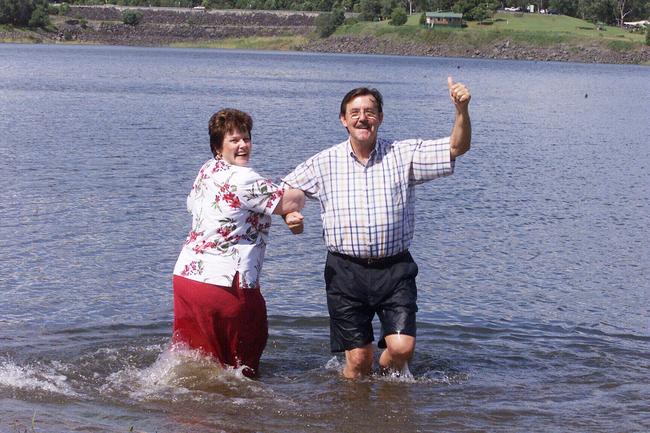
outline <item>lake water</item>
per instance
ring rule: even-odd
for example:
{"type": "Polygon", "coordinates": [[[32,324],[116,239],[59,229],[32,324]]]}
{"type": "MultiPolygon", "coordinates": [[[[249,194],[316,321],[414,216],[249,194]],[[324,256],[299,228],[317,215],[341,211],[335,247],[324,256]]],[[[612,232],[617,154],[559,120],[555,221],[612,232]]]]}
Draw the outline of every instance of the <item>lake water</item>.
{"type": "Polygon", "coordinates": [[[650,432],[650,67],[429,58],[208,50],[3,44],[0,49],[0,429],[4,432],[352,432],[650,432]],[[472,88],[473,149],[458,161],[454,175],[418,187],[417,231],[411,252],[419,265],[418,346],[410,368],[414,378],[400,380],[376,377],[350,383],[339,376],[343,360],[330,354],[322,270],[325,256],[317,204],[307,206],[305,234],[293,237],[276,217],[262,277],[270,318],[270,336],[258,380],[247,380],[235,371],[224,371],[187,351],[169,352],[172,311],[171,271],[190,224],[184,201],[199,166],[210,156],[206,124],[212,112],[230,105],[253,114],[254,168],[277,179],[317,151],[346,139],[336,113],[343,94],[360,84],[378,87],[386,98],[383,134],[394,138],[439,137],[449,133],[453,116],[446,88],[447,74],[472,88]]]}

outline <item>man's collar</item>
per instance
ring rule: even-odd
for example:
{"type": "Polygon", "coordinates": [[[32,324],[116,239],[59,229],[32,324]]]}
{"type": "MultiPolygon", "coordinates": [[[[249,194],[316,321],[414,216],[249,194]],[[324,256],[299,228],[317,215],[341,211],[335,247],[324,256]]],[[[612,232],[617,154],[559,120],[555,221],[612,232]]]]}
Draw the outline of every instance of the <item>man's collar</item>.
{"type": "MultiPolygon", "coordinates": [[[[380,151],[383,146],[383,141],[379,138],[377,138],[374,146],[372,150],[369,155],[369,161],[372,160],[375,155],[380,151]]],[[[353,150],[351,142],[349,136],[345,143],[345,147],[346,153],[347,154],[355,158],[356,159],[358,159],[353,150]]]]}

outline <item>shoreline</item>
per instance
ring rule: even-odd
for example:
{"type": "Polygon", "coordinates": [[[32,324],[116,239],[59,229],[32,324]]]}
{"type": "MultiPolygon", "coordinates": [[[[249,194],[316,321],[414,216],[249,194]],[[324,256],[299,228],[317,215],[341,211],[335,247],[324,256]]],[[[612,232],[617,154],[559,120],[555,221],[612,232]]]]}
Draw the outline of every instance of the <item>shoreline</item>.
{"type": "Polygon", "coordinates": [[[0,43],[58,43],[155,47],[208,48],[273,50],[321,53],[387,55],[486,59],[575,62],[582,63],[650,65],[650,47],[645,45],[629,50],[613,50],[594,40],[556,43],[545,46],[516,41],[511,35],[505,34],[488,42],[470,43],[459,41],[440,43],[427,43],[409,38],[400,38],[393,34],[375,36],[366,34],[350,35],[334,35],[324,39],[314,38],[316,12],[228,10],[202,11],[168,8],[131,8],[116,6],[72,6],[66,16],[50,16],[57,31],[10,29],[0,29],[0,43]],[[143,15],[142,22],[135,26],[122,23],[121,12],[126,9],[138,9],[143,15]]]}

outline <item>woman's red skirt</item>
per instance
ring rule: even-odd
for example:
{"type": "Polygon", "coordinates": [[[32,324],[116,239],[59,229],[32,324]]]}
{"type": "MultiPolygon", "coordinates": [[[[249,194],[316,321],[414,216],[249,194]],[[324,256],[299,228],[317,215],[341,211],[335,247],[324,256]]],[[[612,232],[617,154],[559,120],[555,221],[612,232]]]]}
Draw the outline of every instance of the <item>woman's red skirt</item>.
{"type": "Polygon", "coordinates": [[[258,375],[260,359],[268,338],[268,328],[266,304],[259,288],[253,289],[240,289],[238,275],[235,276],[232,287],[227,287],[204,283],[173,275],[174,303],[173,341],[185,343],[193,349],[199,350],[214,357],[222,364],[238,368],[244,365],[243,374],[249,378],[258,375]]]}

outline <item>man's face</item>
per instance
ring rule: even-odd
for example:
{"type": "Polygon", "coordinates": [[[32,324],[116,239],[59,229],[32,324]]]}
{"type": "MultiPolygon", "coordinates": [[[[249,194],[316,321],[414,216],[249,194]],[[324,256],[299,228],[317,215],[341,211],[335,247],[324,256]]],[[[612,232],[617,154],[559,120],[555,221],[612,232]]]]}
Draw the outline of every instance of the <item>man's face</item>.
{"type": "Polygon", "coordinates": [[[371,146],[375,144],[379,127],[383,119],[383,113],[379,112],[375,98],[371,95],[362,95],[354,98],[347,103],[345,115],[341,115],[340,119],[344,127],[348,130],[352,143],[365,146],[371,146]]]}

